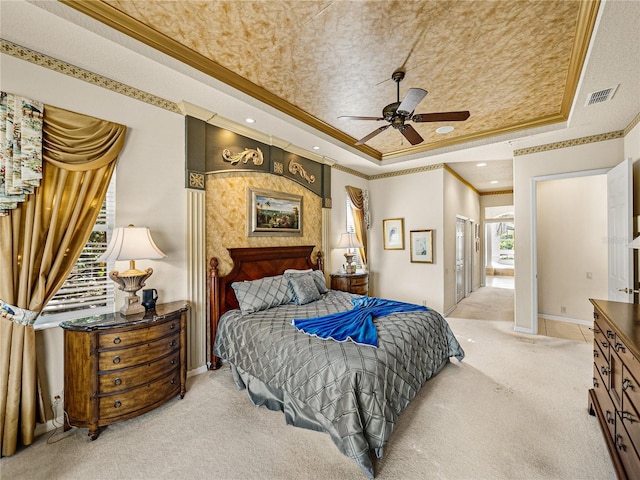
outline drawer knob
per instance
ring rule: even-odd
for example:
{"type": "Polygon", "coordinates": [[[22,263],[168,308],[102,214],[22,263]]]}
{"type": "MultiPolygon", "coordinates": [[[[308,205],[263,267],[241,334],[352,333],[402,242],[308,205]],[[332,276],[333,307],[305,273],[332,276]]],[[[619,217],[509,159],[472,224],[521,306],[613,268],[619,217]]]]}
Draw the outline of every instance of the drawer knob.
{"type": "Polygon", "coordinates": [[[601,344],[603,348],[607,348],[609,344],[607,344],[609,343],[605,341],[601,341],[601,344]]]}
{"type": "Polygon", "coordinates": [[[114,385],[118,386],[119,385],[123,382],[122,381],[120,378],[116,378],[114,381],[114,385]]]}
{"type": "Polygon", "coordinates": [[[170,328],[172,330],[176,328],[175,324],[173,323],[171,323],[170,328]]]}
{"type": "Polygon", "coordinates": [[[615,439],[615,443],[618,449],[622,451],[626,451],[626,447],[622,442],[622,437],[620,434],[616,434],[615,439]]]}
{"type": "Polygon", "coordinates": [[[594,357],[599,357],[599,352],[596,350],[594,350],[593,353],[594,357]]]}
{"type": "Polygon", "coordinates": [[[172,378],[170,383],[173,385],[174,383],[175,385],[175,378],[172,378]]]}
{"type": "Polygon", "coordinates": [[[596,388],[600,387],[599,386],[599,385],[596,378],[594,376],[593,378],[593,386],[596,388]]]}
{"type": "Polygon", "coordinates": [[[621,417],[624,419],[628,420],[631,422],[637,421],[633,418],[633,417],[631,413],[627,411],[622,411],[621,413],[621,417]]]}
{"type": "Polygon", "coordinates": [[[607,422],[611,424],[615,424],[615,419],[614,414],[613,416],[609,410],[606,411],[606,416],[607,422]]]}
{"type": "Polygon", "coordinates": [[[629,388],[633,389],[634,388],[632,382],[631,384],[631,380],[628,378],[624,378],[622,383],[622,387],[623,391],[627,390],[629,388]]]}
{"type": "Polygon", "coordinates": [[[608,375],[609,371],[609,368],[605,366],[601,366],[601,371],[602,375],[608,375]]]}
{"type": "Polygon", "coordinates": [[[117,337],[114,338],[113,343],[116,344],[120,344],[121,342],[121,338],[117,336],[117,337]]]}
{"type": "Polygon", "coordinates": [[[115,356],[113,359],[113,363],[115,364],[119,364],[121,360],[119,356],[115,356]]]}
{"type": "Polygon", "coordinates": [[[623,353],[627,351],[626,350],[623,344],[619,342],[616,342],[615,346],[615,350],[619,352],[621,349],[623,353]]]}
{"type": "Polygon", "coordinates": [[[174,359],[172,359],[170,363],[172,364],[170,365],[175,365],[177,361],[176,361],[175,357],[174,359]]]}
{"type": "Polygon", "coordinates": [[[121,407],[122,404],[120,400],[116,400],[114,403],[114,408],[118,408],[121,407]]]}
{"type": "Polygon", "coordinates": [[[593,333],[598,334],[596,333],[600,333],[602,332],[598,329],[594,327],[589,327],[589,331],[590,329],[593,333]]]}
{"type": "Polygon", "coordinates": [[[176,341],[174,340],[172,341],[171,341],[169,345],[172,347],[176,346],[176,341]]]}
{"type": "Polygon", "coordinates": [[[610,330],[607,330],[606,336],[608,337],[606,338],[610,338],[613,339],[614,337],[614,332],[610,330]]]}

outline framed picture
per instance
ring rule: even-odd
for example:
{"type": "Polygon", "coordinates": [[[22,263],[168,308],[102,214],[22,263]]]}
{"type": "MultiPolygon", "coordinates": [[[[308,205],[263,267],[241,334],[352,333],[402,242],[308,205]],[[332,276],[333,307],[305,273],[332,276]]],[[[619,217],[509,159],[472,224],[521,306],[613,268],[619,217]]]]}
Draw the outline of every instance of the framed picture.
{"type": "Polygon", "coordinates": [[[418,263],[433,263],[433,241],[432,230],[412,230],[410,233],[410,242],[411,262],[418,263]]]}
{"type": "Polygon", "coordinates": [[[396,218],[392,219],[383,219],[383,227],[384,249],[391,250],[404,250],[404,231],[403,218],[396,218]]]}
{"type": "Polygon", "coordinates": [[[248,237],[257,236],[302,236],[303,197],[299,195],[256,189],[248,187],[247,192],[247,233],[248,237]]]}

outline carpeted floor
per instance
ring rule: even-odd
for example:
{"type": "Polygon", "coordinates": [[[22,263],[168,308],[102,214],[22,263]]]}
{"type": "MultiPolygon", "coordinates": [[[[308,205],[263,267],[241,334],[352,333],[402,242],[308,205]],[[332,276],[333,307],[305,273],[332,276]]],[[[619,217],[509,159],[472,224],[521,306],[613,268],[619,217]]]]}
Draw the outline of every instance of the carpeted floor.
{"type": "MultiPolygon", "coordinates": [[[[509,322],[449,318],[448,322],[468,355],[461,364],[454,359],[437,377],[428,382],[403,414],[376,469],[376,479],[533,479],[615,479],[615,474],[597,420],[587,413],[587,392],[591,382],[592,346],[559,339],[515,333],[509,322]]],[[[365,479],[357,465],[338,451],[326,434],[287,426],[281,413],[253,406],[244,391],[236,391],[228,367],[216,372],[209,372],[189,378],[186,398],[173,400],[151,413],[104,429],[97,441],[89,441],[84,428],[39,437],[34,445],[0,461],[2,479],[194,479],[365,479]]]]}
{"type": "Polygon", "coordinates": [[[481,287],[459,302],[454,310],[449,315],[449,317],[486,320],[514,321],[514,292],[513,288],[498,288],[489,286],[481,287]]]}

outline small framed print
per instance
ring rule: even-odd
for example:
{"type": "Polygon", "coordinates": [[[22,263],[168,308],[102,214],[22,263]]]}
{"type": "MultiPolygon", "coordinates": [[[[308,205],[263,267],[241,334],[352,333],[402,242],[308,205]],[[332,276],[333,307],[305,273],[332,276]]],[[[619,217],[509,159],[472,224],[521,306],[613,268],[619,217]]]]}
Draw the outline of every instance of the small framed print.
{"type": "Polygon", "coordinates": [[[433,263],[433,241],[432,230],[412,230],[410,233],[410,242],[411,262],[418,263],[433,263]]]}
{"type": "Polygon", "coordinates": [[[403,218],[396,218],[392,219],[383,219],[383,227],[384,249],[389,250],[404,250],[404,229],[403,218]]]}

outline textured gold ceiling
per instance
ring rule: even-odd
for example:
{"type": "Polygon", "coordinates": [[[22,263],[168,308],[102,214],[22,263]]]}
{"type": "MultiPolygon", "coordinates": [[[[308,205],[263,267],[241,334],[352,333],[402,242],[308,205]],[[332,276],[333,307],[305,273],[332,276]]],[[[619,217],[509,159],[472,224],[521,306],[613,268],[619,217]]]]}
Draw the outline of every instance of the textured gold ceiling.
{"type": "Polygon", "coordinates": [[[565,120],[568,116],[597,11],[598,2],[578,0],[381,1],[347,0],[325,1],[284,0],[240,1],[199,1],[111,0],[99,2],[63,2],[216,78],[350,145],[387,122],[340,120],[341,115],[380,116],[384,106],[396,101],[396,86],[390,75],[400,67],[407,73],[400,85],[400,99],[411,86],[426,89],[429,93],[416,109],[416,113],[468,110],[472,113],[467,121],[453,123],[455,131],[441,136],[434,131],[444,123],[411,123],[426,141],[414,147],[396,130],[389,128],[359,148],[376,159],[384,159],[565,120]]]}

